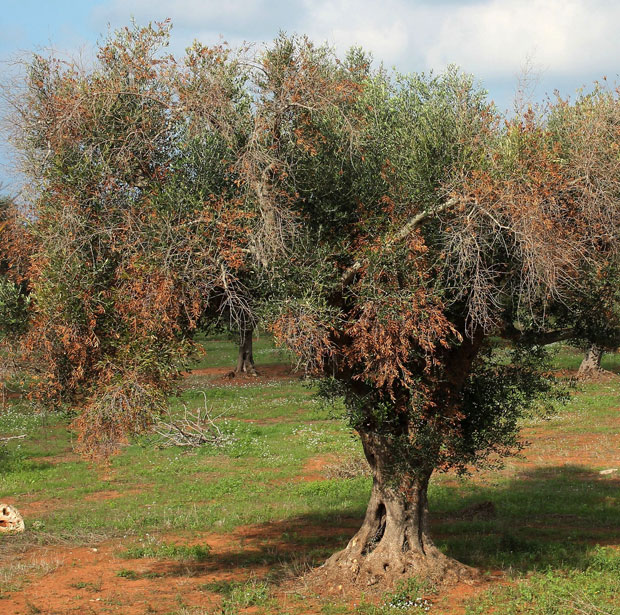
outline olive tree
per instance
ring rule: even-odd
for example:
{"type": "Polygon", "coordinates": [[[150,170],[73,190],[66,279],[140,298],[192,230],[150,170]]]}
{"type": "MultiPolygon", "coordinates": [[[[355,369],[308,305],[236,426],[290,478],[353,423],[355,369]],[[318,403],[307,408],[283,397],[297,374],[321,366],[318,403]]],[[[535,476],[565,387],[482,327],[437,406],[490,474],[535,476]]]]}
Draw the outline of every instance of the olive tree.
{"type": "Polygon", "coordinates": [[[577,285],[564,302],[555,307],[558,319],[566,329],[572,343],[587,351],[578,372],[584,377],[600,372],[603,351],[616,349],[620,344],[620,265],[615,231],[618,205],[617,178],[620,171],[620,160],[617,149],[617,138],[620,127],[620,109],[616,93],[600,82],[591,92],[579,94],[573,104],[560,99],[550,112],[549,127],[557,141],[564,165],[564,171],[569,175],[576,198],[587,204],[594,227],[592,233],[595,238],[590,248],[593,254],[589,266],[582,268],[583,283],[577,285]]]}
{"type": "Polygon", "coordinates": [[[235,272],[240,268],[249,240],[248,212],[236,197],[231,175],[228,134],[213,127],[239,103],[233,69],[219,49],[213,52],[209,66],[217,77],[200,84],[200,99],[211,106],[210,126],[198,135],[193,130],[191,105],[196,95],[192,69],[198,58],[190,53],[184,65],[166,54],[169,24],[126,28],[110,35],[100,48],[94,65],[86,70],[78,64],[36,54],[27,64],[27,81],[13,97],[15,140],[30,187],[27,194],[36,246],[30,263],[31,323],[25,349],[45,365],[43,372],[35,375],[35,395],[46,405],[71,407],[76,411],[82,451],[109,454],[127,434],[144,429],[162,408],[181,368],[193,354],[192,333],[205,307],[216,296],[234,301],[235,272]]]}
{"type": "MultiPolygon", "coordinates": [[[[589,292],[587,271],[598,268],[618,241],[618,175],[600,167],[600,191],[588,191],[576,169],[574,148],[563,149],[559,133],[569,138],[577,129],[559,116],[554,127],[531,111],[509,122],[500,117],[471,78],[450,69],[442,75],[392,77],[383,72],[360,75],[361,95],[346,111],[347,120],[357,124],[356,142],[351,148],[349,127],[339,116],[310,123],[324,135],[320,148],[298,163],[297,186],[306,240],[300,243],[288,290],[273,328],[278,339],[296,351],[307,368],[321,378],[324,393],[344,397],[351,425],[359,436],[374,479],[364,523],[342,552],[334,554],[316,574],[322,580],[371,586],[413,574],[438,578],[466,578],[472,571],[443,554],[434,544],[429,532],[427,491],[432,472],[451,469],[460,472],[497,460],[523,446],[518,435],[519,418],[536,407],[563,397],[547,369],[544,345],[566,334],[564,323],[553,314],[555,305],[568,301],[576,291],[589,292]],[[512,351],[495,348],[495,339],[503,337],[512,343],[512,351]]],[[[618,146],[618,131],[600,137],[595,142],[610,149],[618,146]]]]}
{"type": "Polygon", "coordinates": [[[305,135],[300,117],[333,109],[348,95],[347,86],[327,53],[303,39],[294,41],[281,37],[270,53],[195,44],[178,60],[166,53],[170,24],[132,26],[111,34],[100,47],[92,68],[36,54],[26,63],[27,79],[20,89],[8,94],[14,113],[14,139],[29,186],[27,195],[36,243],[29,270],[32,301],[30,309],[32,325],[25,343],[26,351],[46,367],[34,379],[36,398],[51,407],[68,406],[76,412],[80,449],[87,454],[110,454],[127,435],[145,429],[165,406],[167,394],[196,349],[191,337],[204,314],[227,313],[248,341],[257,318],[248,293],[268,295],[272,292],[263,284],[277,259],[287,258],[298,224],[294,175],[294,152],[312,148],[315,135],[305,135]]]}
{"type": "Polygon", "coordinates": [[[545,367],[544,343],[566,333],[554,308],[590,285],[585,271],[598,271],[617,244],[618,175],[612,172],[618,131],[595,131],[591,141],[601,152],[596,191],[587,183],[593,174],[581,172],[577,137],[585,124],[558,109],[553,122],[529,112],[508,122],[498,114],[473,79],[452,69],[441,75],[395,76],[371,69],[368,57],[355,49],[343,60],[302,38],[281,36],[263,52],[194,45],[181,63],[163,53],[167,29],[148,27],[122,30],[101,48],[95,70],[84,71],[39,57],[34,58],[17,125],[25,166],[33,180],[38,246],[31,269],[34,303],[32,349],[50,365],[40,384],[41,394],[54,401],[67,401],[79,410],[82,448],[111,447],[126,433],[141,430],[165,403],[165,394],[191,349],[191,333],[210,305],[229,310],[246,323],[248,277],[257,282],[255,313],[270,324],[277,339],[295,352],[306,371],[320,378],[322,393],[344,397],[351,426],[358,433],[374,478],[368,508],[360,531],[316,573],[320,577],[368,586],[414,574],[456,579],[472,572],[436,549],[429,532],[427,490],[433,471],[466,471],[520,449],[517,425],[524,413],[561,395],[545,367]],[[500,336],[514,343],[508,357],[493,341],[500,336]]]}
{"type": "Polygon", "coordinates": [[[20,345],[29,327],[29,308],[30,300],[28,278],[29,259],[33,249],[33,238],[29,230],[29,226],[13,199],[9,197],[0,197],[0,381],[0,392],[3,396],[7,381],[16,376],[24,367],[20,350],[20,345]]]}

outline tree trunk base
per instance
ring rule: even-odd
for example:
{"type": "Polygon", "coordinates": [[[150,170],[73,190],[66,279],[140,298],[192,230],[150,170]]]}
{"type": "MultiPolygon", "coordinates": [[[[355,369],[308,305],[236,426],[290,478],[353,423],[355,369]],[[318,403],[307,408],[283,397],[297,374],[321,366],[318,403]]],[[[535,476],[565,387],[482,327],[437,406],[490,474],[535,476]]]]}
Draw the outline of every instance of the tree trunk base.
{"type": "Polygon", "coordinates": [[[398,464],[393,462],[395,446],[393,438],[384,434],[360,431],[363,448],[373,474],[373,484],[365,517],[361,527],[345,548],[331,557],[319,568],[309,574],[304,580],[308,586],[316,588],[320,592],[354,595],[360,592],[371,593],[382,593],[395,587],[398,582],[413,577],[431,582],[436,585],[475,581],[479,576],[478,571],[443,554],[434,544],[429,534],[427,490],[432,470],[419,467],[417,472],[400,472],[398,464]]]}
{"type": "Polygon", "coordinates": [[[248,361],[243,363],[240,367],[238,367],[232,372],[234,376],[251,377],[257,377],[258,373],[255,368],[254,364],[248,361]]]}
{"type": "Polygon", "coordinates": [[[601,367],[601,363],[603,352],[602,348],[594,344],[592,344],[586,353],[579,368],[578,373],[579,378],[585,380],[596,380],[606,373],[601,367]]]}
{"type": "Polygon", "coordinates": [[[431,543],[427,543],[423,550],[417,548],[404,550],[392,542],[386,544],[381,541],[370,553],[364,538],[367,534],[363,527],[343,550],[331,556],[323,565],[307,574],[303,580],[307,587],[334,594],[353,595],[362,592],[367,593],[382,593],[395,587],[397,583],[411,577],[428,581],[436,585],[449,585],[461,582],[473,583],[481,577],[479,571],[445,555],[431,543]]]}
{"type": "Polygon", "coordinates": [[[253,356],[253,340],[252,338],[253,330],[247,329],[249,330],[242,330],[240,336],[240,341],[238,358],[236,367],[233,373],[233,376],[250,376],[254,377],[258,376],[255,366],[253,356]]]}

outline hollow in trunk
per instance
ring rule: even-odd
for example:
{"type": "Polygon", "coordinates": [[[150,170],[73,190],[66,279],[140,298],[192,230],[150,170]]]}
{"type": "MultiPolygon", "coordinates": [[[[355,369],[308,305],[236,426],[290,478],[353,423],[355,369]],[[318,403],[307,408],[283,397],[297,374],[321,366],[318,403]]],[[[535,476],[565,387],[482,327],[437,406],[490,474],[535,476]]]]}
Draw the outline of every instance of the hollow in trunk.
{"type": "Polygon", "coordinates": [[[364,451],[372,470],[373,484],[369,503],[362,526],[344,549],[331,557],[316,573],[328,587],[354,586],[358,588],[379,589],[383,591],[399,580],[414,576],[439,582],[465,580],[476,577],[476,571],[446,556],[434,544],[429,533],[427,491],[432,470],[412,467],[411,472],[394,473],[392,444],[389,436],[379,435],[375,433],[360,433],[364,451]]]}

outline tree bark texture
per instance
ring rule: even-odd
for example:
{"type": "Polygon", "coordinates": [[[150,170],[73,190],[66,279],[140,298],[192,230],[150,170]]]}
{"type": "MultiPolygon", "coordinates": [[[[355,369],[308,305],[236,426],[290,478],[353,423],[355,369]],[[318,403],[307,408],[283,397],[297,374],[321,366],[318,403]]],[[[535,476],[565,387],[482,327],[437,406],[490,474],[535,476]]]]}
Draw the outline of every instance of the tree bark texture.
{"type": "Polygon", "coordinates": [[[475,570],[446,556],[434,544],[429,534],[427,490],[432,470],[416,468],[414,473],[394,472],[394,451],[390,436],[373,433],[360,433],[364,450],[372,471],[373,486],[366,514],[361,528],[349,542],[345,549],[333,555],[317,572],[328,583],[366,588],[375,586],[383,591],[398,581],[414,575],[440,582],[474,578],[476,574],[475,570]]]}
{"type": "Polygon", "coordinates": [[[240,334],[239,352],[235,374],[239,375],[239,374],[256,376],[257,374],[253,357],[253,338],[252,340],[253,329],[243,329],[240,334]]]}
{"type": "MultiPolygon", "coordinates": [[[[428,454],[417,460],[407,457],[408,453],[403,448],[403,441],[411,428],[405,411],[395,417],[394,431],[390,432],[373,420],[373,412],[369,412],[366,426],[357,428],[373,478],[371,496],[362,526],[343,550],[333,555],[308,579],[311,583],[344,592],[357,590],[382,592],[404,579],[414,576],[438,583],[477,579],[478,571],[443,554],[435,545],[430,535],[427,496],[429,481],[436,462],[436,451],[429,450],[428,454]]],[[[461,392],[483,341],[483,334],[477,331],[472,337],[464,336],[463,343],[442,357],[446,377],[432,394],[434,405],[439,416],[451,417],[458,407],[461,392]]],[[[360,396],[364,395],[363,384],[359,382],[360,396]]],[[[343,380],[348,374],[341,374],[343,380]]]]}
{"type": "Polygon", "coordinates": [[[597,374],[601,371],[601,362],[603,353],[603,349],[599,346],[593,343],[588,349],[582,361],[578,371],[579,375],[585,377],[597,374]]]}

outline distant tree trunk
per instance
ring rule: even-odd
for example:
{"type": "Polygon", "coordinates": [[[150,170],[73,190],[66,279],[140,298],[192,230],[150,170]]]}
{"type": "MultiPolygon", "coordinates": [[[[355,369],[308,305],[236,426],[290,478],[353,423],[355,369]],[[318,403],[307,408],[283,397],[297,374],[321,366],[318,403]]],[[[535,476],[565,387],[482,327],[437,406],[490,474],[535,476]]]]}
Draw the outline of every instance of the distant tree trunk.
{"type": "Polygon", "coordinates": [[[252,337],[253,333],[253,329],[242,329],[240,333],[239,353],[235,373],[256,376],[257,374],[255,367],[253,356],[253,341],[252,337]]]}
{"type": "Polygon", "coordinates": [[[602,371],[601,368],[601,361],[603,353],[603,349],[599,346],[595,344],[592,344],[587,351],[578,371],[579,375],[585,377],[596,374],[602,371]]]}
{"type": "Polygon", "coordinates": [[[432,470],[420,468],[398,468],[395,459],[398,451],[391,436],[373,433],[360,433],[365,455],[372,470],[373,480],[372,492],[363,524],[344,550],[335,554],[317,571],[317,575],[324,578],[324,582],[368,587],[377,586],[385,589],[399,580],[414,575],[439,581],[473,578],[477,571],[445,555],[434,545],[429,533],[427,491],[432,470]]]}

